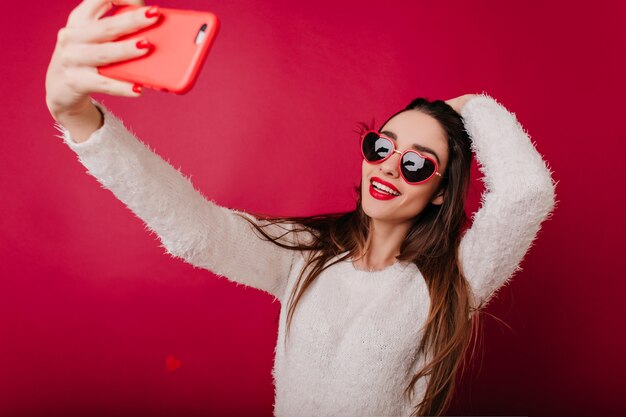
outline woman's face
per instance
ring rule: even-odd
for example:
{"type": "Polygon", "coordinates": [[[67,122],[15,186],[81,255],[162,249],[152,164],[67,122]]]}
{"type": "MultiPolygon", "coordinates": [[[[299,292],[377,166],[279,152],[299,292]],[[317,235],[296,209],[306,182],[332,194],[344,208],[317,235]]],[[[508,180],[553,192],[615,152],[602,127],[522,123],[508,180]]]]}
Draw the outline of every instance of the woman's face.
{"type": "MultiPolygon", "coordinates": [[[[399,161],[402,156],[396,152],[386,160],[378,164],[372,164],[363,159],[362,166],[362,206],[365,213],[373,219],[394,223],[401,223],[409,221],[422,211],[429,203],[436,204],[443,204],[443,190],[435,195],[435,191],[442,178],[436,175],[430,178],[427,182],[415,185],[406,183],[399,170],[399,161]],[[401,195],[388,199],[378,199],[373,196],[370,189],[373,178],[378,178],[389,184],[398,191],[401,195]]],[[[431,149],[434,153],[419,151],[439,161],[439,172],[444,176],[447,165],[448,157],[447,139],[443,129],[437,120],[427,114],[414,110],[408,110],[395,116],[385,124],[381,132],[395,141],[396,149],[401,152],[411,148],[414,143],[431,149]]]]}

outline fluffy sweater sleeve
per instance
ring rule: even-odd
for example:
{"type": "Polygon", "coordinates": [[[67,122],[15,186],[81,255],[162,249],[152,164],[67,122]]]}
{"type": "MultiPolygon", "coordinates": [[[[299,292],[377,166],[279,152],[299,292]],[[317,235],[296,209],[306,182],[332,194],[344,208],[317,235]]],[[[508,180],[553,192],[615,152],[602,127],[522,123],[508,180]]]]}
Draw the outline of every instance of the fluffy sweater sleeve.
{"type": "Polygon", "coordinates": [[[545,162],[514,115],[485,93],[468,100],[461,112],[466,129],[472,140],[472,147],[481,171],[484,175],[485,191],[482,196],[480,209],[475,213],[472,226],[463,236],[459,250],[461,267],[473,291],[475,307],[484,307],[500,287],[507,283],[520,269],[519,265],[535,239],[544,220],[550,217],[556,204],[555,195],[555,183],[545,162]]]}
{"type": "MultiPolygon", "coordinates": [[[[263,238],[239,213],[259,224],[263,223],[250,214],[220,206],[203,196],[182,173],[164,160],[126,128],[121,120],[99,102],[92,100],[104,115],[104,124],[85,141],[80,143],[75,142],[68,130],[58,122],[54,125],[61,133],[60,137],[77,155],[79,160],[104,188],[109,190],[143,221],[149,230],[155,233],[168,253],[197,267],[209,270],[234,282],[261,289],[281,300],[297,251],[282,248],[263,238]]],[[[284,243],[294,243],[294,233],[286,233],[295,227],[273,225],[263,229],[272,236],[283,236],[280,241],[284,243]]]]}

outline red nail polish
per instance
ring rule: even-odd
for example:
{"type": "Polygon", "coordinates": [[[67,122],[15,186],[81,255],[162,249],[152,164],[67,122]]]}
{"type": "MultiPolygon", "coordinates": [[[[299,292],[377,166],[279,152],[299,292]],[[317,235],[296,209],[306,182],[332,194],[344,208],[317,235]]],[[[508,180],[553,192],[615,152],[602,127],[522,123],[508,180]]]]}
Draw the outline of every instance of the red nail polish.
{"type": "Polygon", "coordinates": [[[146,11],[145,15],[148,19],[149,18],[155,17],[159,15],[159,11],[158,6],[152,6],[146,11]]]}
{"type": "Polygon", "coordinates": [[[151,46],[150,42],[144,39],[142,40],[141,40],[136,43],[136,47],[139,49],[146,49],[151,47],[151,46]]]}
{"type": "Polygon", "coordinates": [[[132,88],[133,92],[140,94],[142,91],[141,85],[137,84],[134,84],[132,88]]]}

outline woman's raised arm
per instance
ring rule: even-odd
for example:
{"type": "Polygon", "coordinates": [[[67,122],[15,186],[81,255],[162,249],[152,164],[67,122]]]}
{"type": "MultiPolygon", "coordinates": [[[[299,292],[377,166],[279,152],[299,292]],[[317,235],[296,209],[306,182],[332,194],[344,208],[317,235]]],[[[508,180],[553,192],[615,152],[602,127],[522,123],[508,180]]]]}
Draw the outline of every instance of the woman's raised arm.
{"type": "MultiPolygon", "coordinates": [[[[143,7],[119,15],[102,17],[114,5],[108,0],[84,0],[70,12],[66,26],[59,30],[56,44],[46,74],[46,104],[66,144],[75,152],[90,174],[122,201],[158,235],[167,252],[196,266],[208,269],[231,280],[267,291],[280,299],[296,252],[281,248],[255,234],[251,225],[236,214],[242,214],[255,221],[253,216],[219,206],[203,197],[184,176],[153,152],[124,127],[123,123],[89,95],[95,92],[127,97],[140,97],[140,91],[132,83],[116,80],[99,74],[97,66],[139,57],[149,51],[149,39],[139,37],[116,41],[122,35],[134,33],[157,22],[159,15],[157,6],[143,7]]],[[[274,225],[265,230],[272,235],[283,235],[286,230],[274,225]]],[[[143,0],[118,0],[116,4],[144,5],[143,0]]],[[[294,235],[284,237],[283,243],[293,242],[294,235]]]]}
{"type": "MultiPolygon", "coordinates": [[[[240,213],[260,223],[249,214],[220,206],[205,198],[186,177],[150,149],[124,126],[122,122],[103,105],[93,100],[93,104],[103,112],[104,124],[90,135],[88,139],[80,143],[74,141],[69,131],[57,122],[56,126],[60,131],[65,143],[77,154],[80,161],[103,186],[108,189],[147,225],[148,229],[157,234],[167,252],[195,266],[209,270],[232,281],[261,289],[281,299],[286,287],[286,282],[297,251],[282,248],[262,238],[247,221],[235,213],[240,213]]],[[[273,225],[265,230],[271,235],[280,236],[293,227],[273,225]]],[[[294,244],[296,237],[291,232],[280,241],[294,244]]]]}
{"type": "Polygon", "coordinates": [[[485,188],[480,209],[475,213],[472,226],[463,237],[458,251],[462,269],[473,291],[475,307],[484,307],[499,288],[509,281],[519,269],[519,265],[535,239],[543,221],[549,217],[555,206],[555,184],[547,165],[514,115],[485,93],[470,98],[460,111],[466,128],[472,140],[472,147],[484,178],[485,188]]]}

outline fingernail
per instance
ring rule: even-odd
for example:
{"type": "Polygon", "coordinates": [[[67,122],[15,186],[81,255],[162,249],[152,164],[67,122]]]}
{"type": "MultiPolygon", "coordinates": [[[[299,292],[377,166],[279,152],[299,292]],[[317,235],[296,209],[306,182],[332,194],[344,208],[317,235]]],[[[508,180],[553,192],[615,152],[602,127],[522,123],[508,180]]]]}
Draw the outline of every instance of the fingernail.
{"type": "Polygon", "coordinates": [[[132,91],[138,94],[140,94],[142,92],[142,88],[141,85],[135,83],[132,88],[132,91]]]}
{"type": "Polygon", "coordinates": [[[146,49],[151,47],[152,46],[150,42],[145,39],[142,39],[136,43],[136,47],[139,49],[146,49]]]}
{"type": "Polygon", "coordinates": [[[159,11],[158,6],[152,6],[146,11],[145,15],[148,19],[149,18],[155,17],[159,15],[159,11]]]}

